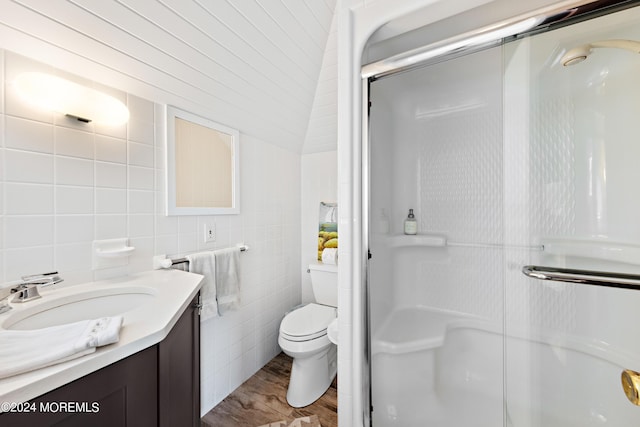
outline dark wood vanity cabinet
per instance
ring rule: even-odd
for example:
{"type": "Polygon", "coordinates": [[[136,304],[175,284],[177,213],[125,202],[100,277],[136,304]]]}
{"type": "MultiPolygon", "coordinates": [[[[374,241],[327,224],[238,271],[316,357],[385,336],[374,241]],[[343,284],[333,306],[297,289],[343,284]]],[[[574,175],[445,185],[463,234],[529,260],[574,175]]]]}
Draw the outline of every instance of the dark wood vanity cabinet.
{"type": "Polygon", "coordinates": [[[17,405],[14,412],[3,413],[0,417],[0,426],[13,427],[59,426],[64,427],[115,427],[131,425],[146,427],[157,426],[157,346],[153,346],[122,360],[43,395],[23,405],[17,405]],[[67,404],[83,406],[79,408],[60,407],[67,404]]]}
{"type": "Polygon", "coordinates": [[[16,412],[7,412],[0,414],[0,427],[88,427],[156,427],[187,427],[200,425],[200,323],[196,297],[185,311],[164,340],[155,345],[43,395],[27,403],[15,406],[16,412]]]}
{"type": "Polygon", "coordinates": [[[160,427],[200,427],[200,318],[198,304],[199,296],[196,296],[190,305],[172,329],[170,333],[158,346],[158,410],[160,427]]]}

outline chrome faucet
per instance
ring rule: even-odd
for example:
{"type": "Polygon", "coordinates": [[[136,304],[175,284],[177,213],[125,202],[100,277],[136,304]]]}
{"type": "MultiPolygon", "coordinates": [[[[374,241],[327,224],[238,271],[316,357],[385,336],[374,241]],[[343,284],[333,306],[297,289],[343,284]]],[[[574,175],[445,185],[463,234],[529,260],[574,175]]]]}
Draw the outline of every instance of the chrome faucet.
{"type": "Polygon", "coordinates": [[[23,283],[20,285],[37,285],[46,286],[58,283],[64,280],[59,276],[57,271],[54,272],[45,273],[26,276],[22,276],[23,283]]]}
{"type": "Polygon", "coordinates": [[[38,290],[38,286],[47,286],[64,281],[58,274],[58,272],[51,272],[47,273],[25,276],[22,277],[22,283],[10,289],[10,293],[15,295],[11,299],[11,303],[21,303],[30,301],[41,297],[38,290]]]}

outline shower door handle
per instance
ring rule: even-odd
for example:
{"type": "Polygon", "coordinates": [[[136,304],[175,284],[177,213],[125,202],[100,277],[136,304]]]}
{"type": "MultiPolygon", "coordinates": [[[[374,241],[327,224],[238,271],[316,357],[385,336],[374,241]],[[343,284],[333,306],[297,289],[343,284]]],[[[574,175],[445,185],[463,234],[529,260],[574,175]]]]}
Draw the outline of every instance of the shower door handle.
{"type": "Polygon", "coordinates": [[[547,267],[541,266],[527,265],[522,268],[522,273],[529,277],[542,280],[548,280],[580,284],[629,289],[640,290],[640,275],[611,272],[607,272],[547,267]]]}
{"type": "Polygon", "coordinates": [[[621,374],[621,381],[624,393],[630,402],[637,406],[640,406],[640,373],[627,369],[625,369],[621,374]]]}

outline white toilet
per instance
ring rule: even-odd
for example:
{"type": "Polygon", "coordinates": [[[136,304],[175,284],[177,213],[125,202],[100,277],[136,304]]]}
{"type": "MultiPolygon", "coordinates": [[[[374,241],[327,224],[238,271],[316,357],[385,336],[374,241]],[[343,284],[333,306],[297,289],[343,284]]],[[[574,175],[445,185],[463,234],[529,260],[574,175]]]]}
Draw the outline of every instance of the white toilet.
{"type": "Polygon", "coordinates": [[[327,335],[327,328],[337,317],[337,266],[323,264],[319,262],[309,266],[313,291],[316,302],[307,304],[293,310],[285,315],[280,326],[278,342],[283,351],[293,358],[293,362],[287,396],[288,403],[293,407],[301,407],[309,405],[322,396],[332,383],[337,371],[337,346],[330,341],[327,335]]]}

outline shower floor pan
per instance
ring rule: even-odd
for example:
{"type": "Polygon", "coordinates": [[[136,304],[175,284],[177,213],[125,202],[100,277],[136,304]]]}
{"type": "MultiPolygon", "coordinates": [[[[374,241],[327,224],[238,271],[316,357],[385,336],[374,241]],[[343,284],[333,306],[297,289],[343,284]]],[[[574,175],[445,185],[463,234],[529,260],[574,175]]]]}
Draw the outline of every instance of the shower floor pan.
{"type": "Polygon", "coordinates": [[[388,317],[372,340],[372,417],[374,427],[400,426],[407,427],[419,426],[446,427],[472,426],[477,427],[571,427],[640,425],[640,409],[628,402],[620,384],[620,372],[626,368],[640,370],[640,361],[603,343],[579,337],[529,330],[524,334],[504,334],[502,325],[455,313],[417,307],[397,310],[388,317]]]}

